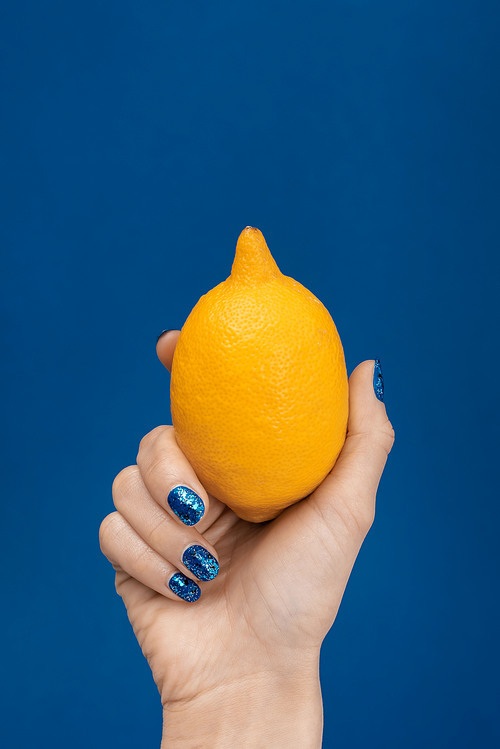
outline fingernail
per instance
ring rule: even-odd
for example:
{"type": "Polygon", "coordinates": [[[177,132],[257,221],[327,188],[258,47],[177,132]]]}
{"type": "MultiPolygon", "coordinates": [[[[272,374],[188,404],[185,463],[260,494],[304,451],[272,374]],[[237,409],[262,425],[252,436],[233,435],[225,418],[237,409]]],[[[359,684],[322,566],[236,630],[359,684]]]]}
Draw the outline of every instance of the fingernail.
{"type": "Polygon", "coordinates": [[[184,552],[182,558],[183,563],[198,579],[206,581],[211,580],[216,577],[219,571],[219,564],[216,558],[201,545],[195,544],[187,548],[184,552]]]}
{"type": "Polygon", "coordinates": [[[190,526],[196,524],[204,514],[205,508],[203,501],[194,491],[184,486],[178,486],[169,492],[167,500],[170,507],[179,519],[185,524],[190,526]]]}
{"type": "Polygon", "coordinates": [[[169,587],[174,593],[185,601],[192,602],[198,600],[201,594],[201,589],[195,582],[178,571],[169,579],[169,587]]]}
{"type": "Polygon", "coordinates": [[[157,344],[161,337],[162,337],[166,334],[170,332],[174,329],[165,329],[158,335],[156,343],[157,341],[157,344]]]}
{"type": "Polygon", "coordinates": [[[384,383],[380,360],[378,357],[375,361],[373,380],[373,385],[375,394],[378,400],[384,402],[384,383]]]}

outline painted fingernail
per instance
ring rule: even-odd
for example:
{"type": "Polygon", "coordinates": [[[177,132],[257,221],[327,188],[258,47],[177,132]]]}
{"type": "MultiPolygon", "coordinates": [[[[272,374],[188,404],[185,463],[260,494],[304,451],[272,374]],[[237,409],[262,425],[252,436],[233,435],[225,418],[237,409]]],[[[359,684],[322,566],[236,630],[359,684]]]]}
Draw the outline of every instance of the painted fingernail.
{"type": "Polygon", "coordinates": [[[375,394],[378,400],[384,402],[384,381],[382,372],[380,359],[376,358],[375,362],[373,378],[373,385],[375,394]]]}
{"type": "Polygon", "coordinates": [[[203,501],[194,491],[184,486],[178,486],[169,492],[167,500],[169,505],[172,510],[183,523],[190,526],[196,524],[204,514],[205,508],[203,501]]]}
{"type": "Polygon", "coordinates": [[[165,329],[158,335],[156,343],[157,341],[157,344],[160,339],[162,337],[173,330],[174,329],[165,329]]]}
{"type": "Polygon", "coordinates": [[[183,563],[198,579],[206,581],[211,580],[216,577],[219,571],[219,564],[216,558],[201,545],[195,544],[187,548],[184,552],[182,558],[183,563]]]}
{"type": "Polygon", "coordinates": [[[195,582],[186,576],[179,572],[177,572],[169,579],[169,588],[178,596],[184,600],[189,602],[193,602],[198,600],[201,594],[201,589],[195,582]]]}

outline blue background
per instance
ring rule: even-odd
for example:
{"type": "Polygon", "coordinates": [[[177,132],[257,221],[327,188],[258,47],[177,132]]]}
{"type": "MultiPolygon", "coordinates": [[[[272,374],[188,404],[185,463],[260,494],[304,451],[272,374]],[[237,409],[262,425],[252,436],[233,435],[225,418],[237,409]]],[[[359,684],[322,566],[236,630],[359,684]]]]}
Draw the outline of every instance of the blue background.
{"type": "Polygon", "coordinates": [[[7,747],[158,747],[162,718],[158,694],[113,585],[113,572],[98,549],[98,525],[112,507],[110,488],[115,473],[134,460],[141,435],[169,419],[169,378],[154,355],[156,334],[163,328],[179,328],[199,296],[229,275],[237,235],[247,223],[261,228],[282,271],[308,286],[329,308],[343,340],[349,372],[362,359],[381,356],[386,380],[386,404],[398,436],[379,490],[377,518],[358,559],[337,620],[323,647],[322,660],[326,747],[494,747],[500,739],[498,708],[498,384],[499,86],[498,3],[475,0],[216,1],[105,0],[1,3],[1,135],[2,441],[2,737],[7,747]]]}

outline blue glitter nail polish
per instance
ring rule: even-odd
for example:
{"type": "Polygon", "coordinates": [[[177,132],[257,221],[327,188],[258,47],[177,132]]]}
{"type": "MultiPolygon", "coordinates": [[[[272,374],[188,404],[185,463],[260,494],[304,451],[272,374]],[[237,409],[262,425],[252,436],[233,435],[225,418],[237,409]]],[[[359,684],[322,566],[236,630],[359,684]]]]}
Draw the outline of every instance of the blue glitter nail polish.
{"type": "Polygon", "coordinates": [[[161,331],[161,333],[156,337],[158,338],[156,340],[157,344],[160,339],[162,337],[173,330],[174,329],[165,329],[161,331]]]}
{"type": "Polygon", "coordinates": [[[193,602],[198,600],[201,594],[201,589],[195,582],[179,572],[176,572],[170,579],[168,584],[170,589],[178,596],[184,600],[189,602],[193,602]]]}
{"type": "Polygon", "coordinates": [[[198,579],[206,581],[215,578],[219,571],[219,564],[215,557],[202,546],[197,544],[193,544],[184,551],[182,558],[183,563],[198,579]]]}
{"type": "Polygon", "coordinates": [[[196,524],[204,514],[205,508],[203,501],[194,491],[184,486],[178,486],[169,492],[167,500],[169,505],[172,510],[180,519],[183,523],[190,526],[196,524]]]}
{"type": "Polygon", "coordinates": [[[375,394],[378,400],[384,402],[384,383],[380,360],[378,357],[375,361],[374,371],[373,378],[373,385],[375,394]]]}

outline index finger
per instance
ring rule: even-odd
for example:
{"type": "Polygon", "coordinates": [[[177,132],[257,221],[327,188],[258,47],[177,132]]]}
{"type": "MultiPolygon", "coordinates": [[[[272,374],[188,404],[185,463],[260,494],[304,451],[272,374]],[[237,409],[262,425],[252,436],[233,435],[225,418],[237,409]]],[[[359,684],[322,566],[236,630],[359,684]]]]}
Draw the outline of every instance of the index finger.
{"type": "Polygon", "coordinates": [[[180,333],[180,331],[175,329],[171,329],[165,330],[158,336],[156,347],[157,355],[161,362],[169,372],[171,371],[174,352],[180,333]]]}
{"type": "Polygon", "coordinates": [[[197,524],[203,517],[206,521],[210,503],[209,496],[196,475],[194,470],[177,443],[173,426],[168,425],[155,428],[142,439],[137,458],[137,464],[140,470],[142,479],[149,493],[158,504],[186,525],[192,526],[197,524]]]}

